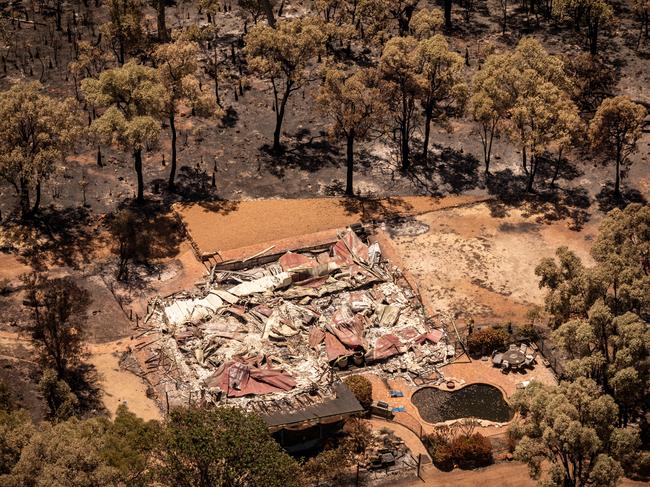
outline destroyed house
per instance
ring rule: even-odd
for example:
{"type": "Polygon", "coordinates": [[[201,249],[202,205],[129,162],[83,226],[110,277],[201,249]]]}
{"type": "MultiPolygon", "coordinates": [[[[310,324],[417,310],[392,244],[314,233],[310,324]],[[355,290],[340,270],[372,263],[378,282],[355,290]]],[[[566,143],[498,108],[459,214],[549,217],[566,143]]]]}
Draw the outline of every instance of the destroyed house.
{"type": "Polygon", "coordinates": [[[365,242],[349,228],[334,242],[322,248],[283,253],[272,260],[244,262],[226,269],[215,266],[206,281],[193,290],[153,300],[144,326],[148,327],[136,348],[136,357],[162,408],[185,404],[234,405],[262,415],[284,445],[306,443],[319,439],[328,429],[356,411],[357,405],[347,401],[339,389],[338,371],[364,372],[368,369],[383,377],[403,376],[409,380],[428,377],[455,353],[445,331],[427,320],[421,303],[400,272],[383,257],[378,243],[365,242]]]}

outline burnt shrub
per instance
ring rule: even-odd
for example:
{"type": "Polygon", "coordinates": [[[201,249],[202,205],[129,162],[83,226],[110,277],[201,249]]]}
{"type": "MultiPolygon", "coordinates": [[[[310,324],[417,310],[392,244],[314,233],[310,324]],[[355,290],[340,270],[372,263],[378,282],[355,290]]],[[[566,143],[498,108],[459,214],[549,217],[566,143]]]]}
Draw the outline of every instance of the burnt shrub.
{"type": "Polygon", "coordinates": [[[517,337],[518,341],[527,342],[531,343],[536,341],[540,338],[540,334],[533,324],[526,324],[517,328],[517,337]]]}
{"type": "Polygon", "coordinates": [[[345,383],[355,396],[363,408],[368,409],[372,403],[372,383],[366,378],[360,375],[354,375],[345,378],[343,382],[345,383]]]}
{"type": "Polygon", "coordinates": [[[423,442],[431,457],[433,463],[439,470],[450,471],[456,466],[465,469],[470,469],[483,467],[493,463],[491,440],[474,431],[470,428],[456,435],[461,428],[444,426],[439,428],[431,434],[424,437],[423,442]]]}
{"type": "Polygon", "coordinates": [[[449,445],[455,463],[462,469],[471,469],[483,467],[492,463],[492,446],[490,440],[479,433],[475,433],[469,436],[460,435],[454,438],[449,445]]]}
{"type": "Polygon", "coordinates": [[[505,330],[498,328],[485,328],[469,335],[467,339],[467,344],[469,353],[474,356],[482,356],[491,354],[492,351],[502,349],[505,345],[509,337],[505,330]]]}

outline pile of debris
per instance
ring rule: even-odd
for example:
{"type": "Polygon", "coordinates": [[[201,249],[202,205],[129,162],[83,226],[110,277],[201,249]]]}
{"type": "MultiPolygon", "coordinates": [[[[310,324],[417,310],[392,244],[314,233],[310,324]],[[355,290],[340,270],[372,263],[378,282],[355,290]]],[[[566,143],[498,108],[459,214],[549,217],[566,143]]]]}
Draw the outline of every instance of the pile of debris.
{"type": "Polygon", "coordinates": [[[413,467],[417,462],[403,440],[396,436],[395,433],[389,430],[382,429],[376,436],[373,441],[364,454],[365,460],[362,464],[363,467],[370,470],[379,468],[386,469],[396,466],[398,470],[404,468],[413,467]]]}
{"type": "Polygon", "coordinates": [[[161,398],[173,406],[193,399],[208,403],[227,402],[262,413],[303,407],[330,398],[335,374],[339,371],[358,368],[373,369],[381,374],[426,377],[455,354],[452,346],[448,345],[446,333],[427,324],[421,304],[398,270],[382,259],[379,244],[365,244],[352,230],[347,230],[335,244],[321,252],[287,253],[271,264],[235,271],[212,271],[200,294],[185,293],[155,300],[145,322],[150,328],[138,351],[146,376],[161,398]]]}

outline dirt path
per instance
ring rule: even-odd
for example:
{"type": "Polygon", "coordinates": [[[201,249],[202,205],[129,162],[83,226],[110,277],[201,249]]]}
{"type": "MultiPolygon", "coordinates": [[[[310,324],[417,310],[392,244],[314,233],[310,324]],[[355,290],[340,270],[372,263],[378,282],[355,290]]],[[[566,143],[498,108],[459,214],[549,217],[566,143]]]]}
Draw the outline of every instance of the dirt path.
{"type": "Polygon", "coordinates": [[[516,462],[511,463],[497,464],[483,469],[466,471],[457,469],[450,472],[442,472],[430,464],[423,468],[421,474],[424,481],[417,480],[413,481],[412,480],[396,483],[395,487],[445,486],[460,487],[475,487],[480,485],[487,487],[495,486],[504,487],[532,487],[537,485],[536,481],[530,479],[527,467],[523,464],[516,462]]]}

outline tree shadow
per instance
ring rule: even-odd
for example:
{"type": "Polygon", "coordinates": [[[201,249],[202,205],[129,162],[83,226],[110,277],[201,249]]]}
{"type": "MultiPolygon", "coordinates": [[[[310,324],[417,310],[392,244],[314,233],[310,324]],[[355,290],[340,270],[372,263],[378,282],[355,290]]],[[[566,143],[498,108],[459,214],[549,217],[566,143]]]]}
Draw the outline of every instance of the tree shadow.
{"type": "Polygon", "coordinates": [[[363,221],[381,221],[394,219],[402,217],[404,213],[412,209],[412,205],[400,197],[385,197],[381,198],[377,195],[370,195],[368,196],[348,197],[340,200],[340,204],[348,214],[360,215],[363,221]]]}
{"type": "Polygon", "coordinates": [[[5,231],[10,237],[10,242],[15,242],[16,249],[22,260],[37,270],[43,270],[52,265],[65,266],[75,269],[93,262],[93,252],[97,246],[102,246],[103,240],[96,224],[98,218],[85,207],[74,207],[59,209],[49,207],[43,209],[25,221],[13,221],[5,225],[5,231]]]}
{"type": "Polygon", "coordinates": [[[273,155],[270,145],[266,144],[261,147],[262,156],[260,160],[260,166],[264,165],[272,175],[280,179],[285,178],[287,169],[295,169],[310,172],[315,172],[329,164],[338,166],[343,162],[340,149],[328,141],[326,133],[321,131],[317,136],[310,136],[309,129],[303,129],[293,135],[295,142],[286,146],[283,153],[279,155],[273,155]]]}
{"type": "Polygon", "coordinates": [[[471,154],[462,152],[449,148],[444,148],[442,152],[441,161],[438,167],[438,172],[444,184],[449,187],[452,194],[459,194],[465,191],[473,189],[480,185],[480,178],[479,163],[478,159],[471,154]]]}
{"type": "Polygon", "coordinates": [[[445,192],[457,195],[481,186],[479,162],[472,154],[462,152],[448,147],[434,146],[426,160],[422,158],[416,159],[411,167],[407,176],[419,190],[435,196],[442,196],[445,192]]]}
{"type": "Polygon", "coordinates": [[[521,209],[523,217],[532,217],[541,223],[549,223],[565,219],[569,221],[569,227],[573,230],[580,230],[590,218],[589,209],[592,203],[587,190],[583,187],[555,188],[546,187],[538,190],[534,193],[526,192],[527,176],[523,175],[515,175],[511,169],[505,169],[490,175],[487,179],[487,188],[489,194],[496,197],[488,203],[492,217],[501,218],[507,216],[510,209],[514,208],[521,209]]]}
{"type": "MultiPolygon", "coordinates": [[[[147,240],[148,248],[147,254],[150,259],[154,260],[172,257],[178,254],[180,245],[185,238],[185,229],[175,214],[162,201],[148,200],[143,204],[137,204],[130,199],[117,206],[119,210],[131,210],[134,216],[134,222],[138,236],[147,240]]],[[[114,233],[114,228],[111,224],[118,212],[106,216],[105,223],[113,242],[120,241],[114,233]]]]}
{"type": "Polygon", "coordinates": [[[638,189],[627,187],[621,187],[621,196],[619,197],[615,194],[613,182],[608,182],[595,197],[600,211],[606,213],[616,208],[623,209],[630,203],[639,203],[644,204],[648,202],[645,197],[638,189]]]}
{"type": "Polygon", "coordinates": [[[198,202],[199,201],[209,201],[217,198],[216,182],[216,174],[212,175],[198,164],[194,167],[185,165],[180,167],[175,185],[174,193],[184,201],[198,202]]]}
{"type": "Polygon", "coordinates": [[[221,119],[221,125],[225,128],[234,128],[239,120],[239,114],[231,105],[224,110],[224,115],[221,119]]]}
{"type": "Polygon", "coordinates": [[[324,195],[329,196],[341,196],[345,194],[345,182],[339,179],[333,179],[330,183],[323,186],[322,189],[324,195]]]}
{"type": "MultiPolygon", "coordinates": [[[[553,180],[558,162],[557,157],[547,153],[538,156],[538,171],[536,180],[540,185],[548,184],[550,185],[553,180]]],[[[578,167],[576,163],[563,156],[559,162],[560,165],[557,171],[557,178],[555,178],[555,184],[559,180],[571,181],[583,176],[584,172],[578,167]]]]}
{"type": "Polygon", "coordinates": [[[177,214],[165,202],[149,200],[142,204],[137,204],[131,201],[122,203],[116,212],[106,215],[104,222],[107,232],[113,243],[111,250],[115,257],[113,261],[105,265],[104,274],[114,273],[120,284],[130,291],[150,289],[152,277],[161,274],[169,264],[169,260],[177,256],[180,251],[180,245],[186,238],[185,228],[177,214]]]}
{"type": "Polygon", "coordinates": [[[240,202],[235,200],[230,200],[215,199],[207,201],[201,201],[197,202],[198,205],[207,210],[211,212],[221,213],[219,214],[225,215],[237,210],[239,208],[240,202]]]}
{"type": "Polygon", "coordinates": [[[102,400],[103,393],[100,386],[100,377],[94,365],[86,363],[82,363],[75,370],[69,371],[66,377],[66,381],[79,400],[79,412],[81,417],[88,417],[108,413],[102,400]]]}

